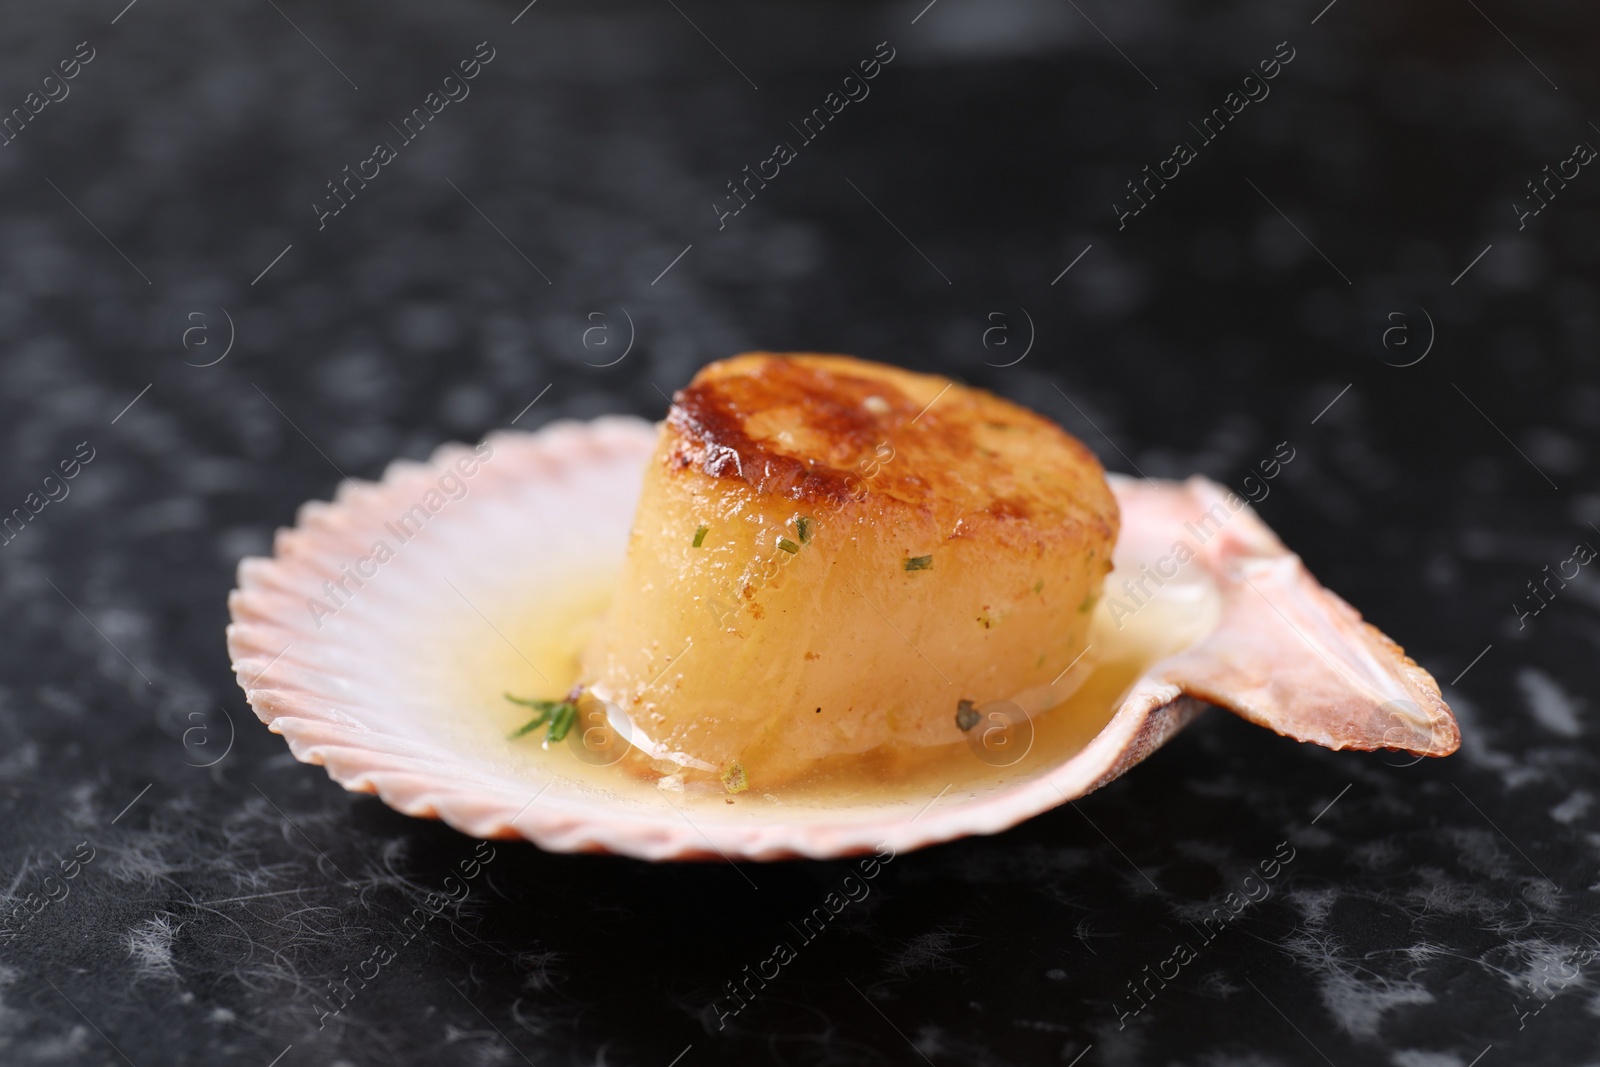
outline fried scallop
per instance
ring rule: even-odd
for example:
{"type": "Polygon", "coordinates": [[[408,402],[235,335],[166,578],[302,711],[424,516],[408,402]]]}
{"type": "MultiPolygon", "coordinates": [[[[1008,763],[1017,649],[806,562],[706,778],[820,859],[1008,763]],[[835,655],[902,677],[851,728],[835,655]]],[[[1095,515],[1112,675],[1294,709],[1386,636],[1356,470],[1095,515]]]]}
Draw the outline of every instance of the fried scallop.
{"type": "Polygon", "coordinates": [[[1011,402],[948,380],[842,356],[755,353],[711,364],[675,397],[646,473],[624,563],[609,610],[581,661],[583,689],[626,715],[635,748],[689,776],[717,774],[729,789],[780,787],[831,757],[888,748],[961,742],[986,705],[1046,685],[1085,647],[1091,619],[1118,535],[1119,509],[1096,456],[1057,425],[1011,402]]]}

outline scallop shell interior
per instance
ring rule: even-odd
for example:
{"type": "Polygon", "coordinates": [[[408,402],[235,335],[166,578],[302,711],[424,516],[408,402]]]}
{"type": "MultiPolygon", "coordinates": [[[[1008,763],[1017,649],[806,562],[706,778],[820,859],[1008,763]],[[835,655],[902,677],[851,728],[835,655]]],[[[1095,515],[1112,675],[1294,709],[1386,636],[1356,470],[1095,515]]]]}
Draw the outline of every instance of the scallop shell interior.
{"type": "Polygon", "coordinates": [[[323,765],[347,789],[376,793],[399,812],[440,819],[475,837],[524,837],[550,850],[614,852],[653,860],[823,858],[868,852],[883,844],[898,852],[970,834],[995,833],[1103,785],[1141,760],[1212,702],[1288,736],[1336,748],[1393,748],[1444,756],[1460,743],[1455,722],[1430,676],[1314,579],[1242,501],[1201,478],[1182,483],[1111,478],[1124,517],[1113,571],[1098,605],[1090,650],[1047,687],[986,713],[963,752],[932,762],[888,786],[865,774],[774,794],[696,795],[626,775],[586,748],[578,731],[554,748],[508,736],[525,716],[502,692],[559,695],[619,568],[655,427],[640,419],[609,417],[586,423],[560,422],[535,433],[496,433],[480,446],[445,445],[428,463],[396,462],[379,483],[344,483],[332,503],[306,503],[293,529],[279,530],[272,559],[245,559],[230,603],[229,652],[250,705],[301,761],[323,765]],[[1179,567],[1173,560],[1180,542],[1195,558],[1179,567]]]}

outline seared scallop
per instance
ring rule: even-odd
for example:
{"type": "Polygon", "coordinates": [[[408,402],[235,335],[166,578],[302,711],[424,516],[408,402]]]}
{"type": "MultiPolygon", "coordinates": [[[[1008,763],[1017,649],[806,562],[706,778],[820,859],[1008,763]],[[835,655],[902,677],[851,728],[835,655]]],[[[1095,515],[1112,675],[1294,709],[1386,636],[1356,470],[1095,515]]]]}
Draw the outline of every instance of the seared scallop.
{"type": "Polygon", "coordinates": [[[608,613],[583,658],[580,683],[628,716],[635,744],[659,761],[719,776],[730,790],[777,787],[829,757],[889,746],[931,746],[960,742],[984,705],[1047,684],[1082,650],[1118,533],[1118,506],[1095,455],[1055,424],[1002,398],[940,378],[841,356],[750,354],[709,365],[676,395],[646,474],[622,572],[608,613]]]}

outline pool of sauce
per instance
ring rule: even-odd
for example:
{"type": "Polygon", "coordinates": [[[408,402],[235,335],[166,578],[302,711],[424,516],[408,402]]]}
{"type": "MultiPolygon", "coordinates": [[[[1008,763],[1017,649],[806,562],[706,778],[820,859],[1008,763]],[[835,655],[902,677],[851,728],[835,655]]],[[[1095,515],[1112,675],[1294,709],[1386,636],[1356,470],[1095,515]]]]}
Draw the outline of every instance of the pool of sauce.
{"type": "Polygon", "coordinates": [[[1137,678],[1156,660],[1189,644],[1216,623],[1216,595],[1208,584],[1171,585],[1130,619],[1111,620],[1101,599],[1087,654],[1051,686],[1018,701],[1033,706],[1028,713],[1008,701],[978,707],[987,717],[968,732],[968,741],[938,746],[887,746],[819,761],[812,770],[773,789],[752,778],[748,789],[732,795],[710,772],[666,773],[677,769],[633,751],[613,762],[584,761],[577,738],[553,745],[545,744],[543,727],[518,740],[508,737],[532,713],[503,699],[506,692],[525,698],[562,699],[578,679],[579,657],[604,615],[612,583],[611,574],[597,572],[570,579],[565,589],[547,590],[493,643],[476,642],[456,659],[464,731],[494,736],[507,762],[543,777],[552,773],[575,791],[658,804],[664,791],[673,805],[714,805],[720,812],[731,800],[743,813],[782,807],[787,817],[824,816],[843,807],[925,805],[935,798],[976,798],[1037,775],[1075,756],[1104,728],[1137,678]]]}

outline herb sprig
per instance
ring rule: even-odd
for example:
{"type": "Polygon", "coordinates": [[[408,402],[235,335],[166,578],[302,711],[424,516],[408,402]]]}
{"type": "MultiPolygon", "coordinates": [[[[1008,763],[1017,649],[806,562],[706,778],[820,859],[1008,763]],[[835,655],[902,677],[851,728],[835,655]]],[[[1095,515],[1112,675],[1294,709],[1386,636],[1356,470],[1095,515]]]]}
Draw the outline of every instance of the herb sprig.
{"type": "Polygon", "coordinates": [[[529,707],[535,710],[535,716],[510,735],[511,739],[519,738],[547,725],[546,742],[553,744],[564,740],[576,721],[579,709],[575,701],[569,700],[522,699],[505,692],[505,699],[520,706],[529,707]]]}

